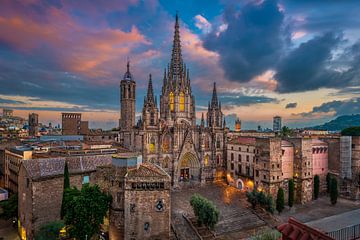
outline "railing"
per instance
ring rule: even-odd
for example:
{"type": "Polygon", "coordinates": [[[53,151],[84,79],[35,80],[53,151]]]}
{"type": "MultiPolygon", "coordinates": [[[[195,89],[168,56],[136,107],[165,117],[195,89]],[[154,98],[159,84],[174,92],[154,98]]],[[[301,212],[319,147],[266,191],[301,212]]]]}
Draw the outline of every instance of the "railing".
{"type": "Polygon", "coordinates": [[[360,224],[358,224],[356,225],[350,226],[345,228],[330,232],[327,233],[327,236],[328,235],[336,240],[351,240],[360,239],[360,224]]]}

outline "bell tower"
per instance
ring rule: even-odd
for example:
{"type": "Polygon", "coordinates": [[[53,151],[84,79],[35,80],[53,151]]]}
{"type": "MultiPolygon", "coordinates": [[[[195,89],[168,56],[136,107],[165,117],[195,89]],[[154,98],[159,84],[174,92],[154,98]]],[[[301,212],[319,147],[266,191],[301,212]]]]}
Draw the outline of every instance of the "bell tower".
{"type": "Polygon", "coordinates": [[[128,130],[132,129],[135,124],[135,108],[136,94],[135,96],[136,90],[136,83],[130,71],[130,63],[128,60],[127,65],[127,70],[123,78],[120,83],[120,107],[121,105],[120,113],[120,117],[119,124],[120,130],[128,130]]]}

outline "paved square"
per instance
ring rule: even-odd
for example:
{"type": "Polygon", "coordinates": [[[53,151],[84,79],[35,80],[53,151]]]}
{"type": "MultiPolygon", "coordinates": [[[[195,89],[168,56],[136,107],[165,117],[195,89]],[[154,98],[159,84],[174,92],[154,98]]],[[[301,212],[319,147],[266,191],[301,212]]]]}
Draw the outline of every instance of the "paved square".
{"type": "MultiPolygon", "coordinates": [[[[172,192],[172,212],[173,226],[177,220],[177,224],[181,224],[182,214],[186,214],[189,216],[194,216],[193,211],[190,205],[190,199],[193,194],[197,193],[209,199],[216,205],[220,212],[220,218],[218,223],[215,228],[217,239],[239,239],[248,237],[248,236],[268,228],[265,222],[258,217],[257,215],[253,214],[251,210],[247,208],[248,204],[246,200],[245,193],[233,187],[231,187],[223,183],[211,183],[201,187],[189,188],[185,188],[181,190],[172,192]]],[[[184,223],[182,232],[186,230],[186,224],[184,223]]],[[[189,239],[197,239],[195,235],[194,238],[187,237],[189,239]]],[[[189,227],[188,231],[192,231],[189,227]]]]}

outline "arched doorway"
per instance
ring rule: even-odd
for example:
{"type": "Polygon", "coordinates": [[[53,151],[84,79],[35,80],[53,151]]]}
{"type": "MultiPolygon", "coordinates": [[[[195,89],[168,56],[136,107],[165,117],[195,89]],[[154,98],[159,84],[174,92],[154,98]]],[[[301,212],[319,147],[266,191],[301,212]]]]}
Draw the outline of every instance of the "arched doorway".
{"type": "Polygon", "coordinates": [[[242,180],[240,179],[238,179],[237,182],[237,188],[241,190],[243,190],[244,186],[244,184],[242,180]]]}
{"type": "Polygon", "coordinates": [[[200,170],[200,164],[196,156],[192,153],[188,152],[183,155],[179,162],[179,181],[198,180],[199,180],[200,170]]]}

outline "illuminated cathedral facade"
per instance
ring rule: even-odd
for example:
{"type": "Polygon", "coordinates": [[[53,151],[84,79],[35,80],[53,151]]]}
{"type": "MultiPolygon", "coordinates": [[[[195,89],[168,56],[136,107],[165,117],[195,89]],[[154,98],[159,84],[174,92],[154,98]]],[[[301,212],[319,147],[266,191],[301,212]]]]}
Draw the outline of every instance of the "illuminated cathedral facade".
{"type": "Polygon", "coordinates": [[[137,151],[142,153],[143,161],[154,163],[162,167],[171,177],[173,186],[177,186],[187,182],[202,183],[224,177],[225,172],[226,134],[228,130],[221,109],[221,103],[218,101],[215,82],[213,88],[212,98],[209,104],[206,119],[202,113],[200,125],[196,124],[195,98],[191,88],[190,73],[182,58],[179,23],[178,16],[176,15],[173,45],[170,63],[164,71],[159,105],[153,91],[152,76],[149,77],[147,93],[144,100],[141,119],[135,124],[135,93],[136,83],[130,71],[129,62],[123,79],[120,84],[120,99],[121,111],[119,140],[122,145],[131,151],[137,151]]]}

